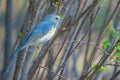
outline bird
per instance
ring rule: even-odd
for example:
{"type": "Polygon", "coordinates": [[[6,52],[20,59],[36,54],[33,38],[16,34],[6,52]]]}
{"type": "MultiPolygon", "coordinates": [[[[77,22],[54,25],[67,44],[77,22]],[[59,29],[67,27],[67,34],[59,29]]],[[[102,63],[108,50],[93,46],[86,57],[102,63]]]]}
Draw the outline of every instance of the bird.
{"type": "Polygon", "coordinates": [[[55,14],[50,14],[48,15],[37,25],[29,32],[31,33],[28,33],[28,34],[23,40],[14,52],[14,54],[10,57],[13,58],[17,55],[18,55],[19,51],[32,45],[33,46],[35,46],[39,44],[43,44],[50,40],[55,34],[58,27],[58,25],[62,19],[59,15],[55,14]]]}

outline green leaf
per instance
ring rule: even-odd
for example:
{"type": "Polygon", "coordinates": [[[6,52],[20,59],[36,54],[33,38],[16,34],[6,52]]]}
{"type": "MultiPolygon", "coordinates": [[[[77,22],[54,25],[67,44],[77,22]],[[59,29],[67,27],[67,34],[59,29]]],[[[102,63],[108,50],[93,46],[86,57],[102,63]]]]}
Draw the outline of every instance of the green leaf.
{"type": "Polygon", "coordinates": [[[120,50],[120,44],[115,44],[115,49],[120,50]]]}
{"type": "Polygon", "coordinates": [[[120,34],[117,34],[117,39],[120,40],[120,34]]]}
{"type": "Polygon", "coordinates": [[[111,30],[113,36],[116,35],[117,35],[117,31],[113,28],[111,30]]]}
{"type": "Polygon", "coordinates": [[[51,4],[55,7],[58,7],[59,3],[60,2],[54,2],[51,4]]]}
{"type": "MultiPolygon", "coordinates": [[[[108,72],[109,69],[105,66],[101,66],[99,70],[97,71],[101,71],[108,72]]],[[[92,64],[93,71],[92,69],[93,72],[94,70],[97,65],[98,64],[92,64]]]]}
{"type": "Polygon", "coordinates": [[[109,68],[108,70],[108,67],[104,66],[101,66],[100,69],[100,71],[108,72],[109,68]]]}
{"type": "Polygon", "coordinates": [[[95,68],[97,65],[98,64],[92,64],[92,72],[94,72],[95,68]]]}
{"type": "Polygon", "coordinates": [[[19,36],[22,37],[23,36],[23,32],[19,32],[19,36]]]}
{"type": "Polygon", "coordinates": [[[104,49],[109,46],[110,46],[110,41],[108,40],[104,41],[102,44],[102,48],[104,49]]]}
{"type": "Polygon", "coordinates": [[[54,3],[51,4],[55,7],[57,7],[59,6],[54,3]]]}
{"type": "Polygon", "coordinates": [[[59,5],[59,2],[55,2],[56,5],[59,5]]]}
{"type": "Polygon", "coordinates": [[[111,33],[112,33],[113,36],[118,34],[117,33],[117,32],[115,28],[114,29],[114,25],[113,21],[110,21],[110,23],[108,25],[109,28],[111,33]]]}
{"type": "Polygon", "coordinates": [[[110,21],[108,25],[109,28],[113,28],[114,26],[113,25],[113,21],[110,21]]]}
{"type": "Polygon", "coordinates": [[[97,65],[98,64],[92,64],[92,68],[95,68],[97,65]]]}
{"type": "Polygon", "coordinates": [[[64,17],[62,14],[62,13],[59,12],[58,14],[61,18],[65,18],[64,17]]]}
{"type": "Polygon", "coordinates": [[[120,63],[120,51],[119,51],[117,52],[116,53],[116,58],[120,63]]]}

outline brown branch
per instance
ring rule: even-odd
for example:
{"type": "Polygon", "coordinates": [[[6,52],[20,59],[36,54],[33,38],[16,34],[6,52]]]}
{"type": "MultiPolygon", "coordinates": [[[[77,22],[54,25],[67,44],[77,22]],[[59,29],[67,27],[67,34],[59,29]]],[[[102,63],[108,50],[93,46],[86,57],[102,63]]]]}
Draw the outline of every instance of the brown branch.
{"type": "Polygon", "coordinates": [[[44,67],[40,65],[39,68],[42,68],[53,74],[54,74],[60,77],[61,78],[63,79],[61,80],[68,80],[66,78],[50,70],[46,67],[44,67]]]}
{"type": "MultiPolygon", "coordinates": [[[[111,20],[115,14],[119,6],[120,2],[120,0],[119,0],[113,12],[108,21],[105,25],[105,28],[100,37],[101,40],[103,36],[103,35],[108,27],[108,25],[111,20]]],[[[96,73],[99,69],[101,65],[103,65],[106,60],[107,60],[108,56],[107,54],[106,56],[102,56],[104,57],[100,60],[100,63],[99,61],[97,66],[96,66],[94,71],[89,75],[90,76],[96,73]]],[[[90,72],[89,70],[86,76],[88,76],[88,74],[93,70],[91,68],[90,72]]],[[[110,52],[109,50],[108,52],[110,52]]]]}

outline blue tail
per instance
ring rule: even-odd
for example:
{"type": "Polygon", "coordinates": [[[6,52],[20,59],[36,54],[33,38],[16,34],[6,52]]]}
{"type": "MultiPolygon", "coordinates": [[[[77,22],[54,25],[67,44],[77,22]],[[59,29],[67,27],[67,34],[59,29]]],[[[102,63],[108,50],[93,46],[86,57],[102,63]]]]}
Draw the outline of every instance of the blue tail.
{"type": "Polygon", "coordinates": [[[12,60],[15,56],[17,56],[19,52],[23,47],[26,43],[26,40],[23,40],[19,47],[17,48],[11,57],[12,60]]]}
{"type": "Polygon", "coordinates": [[[26,37],[21,43],[15,51],[11,57],[12,58],[14,58],[19,52],[26,44],[29,38],[32,34],[33,33],[29,33],[26,37]]]}
{"type": "Polygon", "coordinates": [[[21,50],[17,49],[11,57],[11,59],[15,57],[19,52],[21,50]]]}

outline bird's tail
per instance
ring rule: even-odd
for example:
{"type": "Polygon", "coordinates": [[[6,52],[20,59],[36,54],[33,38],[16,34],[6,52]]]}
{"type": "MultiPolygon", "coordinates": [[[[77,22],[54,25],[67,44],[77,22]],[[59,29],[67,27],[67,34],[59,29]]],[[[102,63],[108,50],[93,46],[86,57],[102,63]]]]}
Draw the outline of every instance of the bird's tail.
{"type": "Polygon", "coordinates": [[[23,50],[23,46],[24,47],[26,43],[26,38],[25,40],[21,42],[20,46],[18,46],[18,47],[15,51],[14,53],[13,51],[13,55],[11,57],[12,60],[16,55],[17,57],[17,55],[22,48],[23,50]]]}
{"type": "Polygon", "coordinates": [[[13,54],[10,59],[12,59],[19,53],[20,49],[19,46],[15,51],[14,53],[13,51],[13,54]]]}

